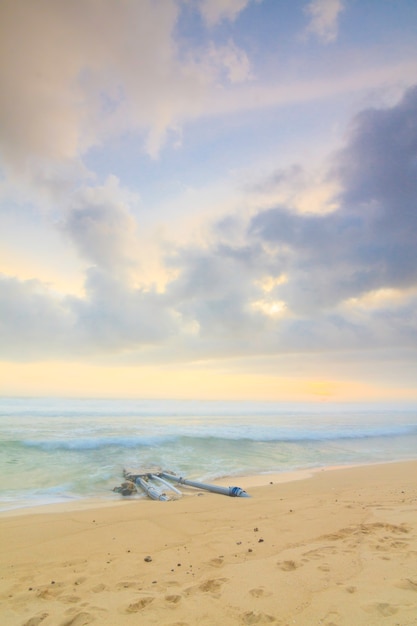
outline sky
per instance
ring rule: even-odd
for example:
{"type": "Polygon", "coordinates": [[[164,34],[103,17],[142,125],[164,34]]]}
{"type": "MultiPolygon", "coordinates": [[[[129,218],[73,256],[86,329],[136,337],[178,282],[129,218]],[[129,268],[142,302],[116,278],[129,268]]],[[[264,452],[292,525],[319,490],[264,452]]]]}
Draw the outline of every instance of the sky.
{"type": "Polygon", "coordinates": [[[1,0],[0,11],[0,396],[73,396],[288,401],[417,402],[417,2],[411,0],[68,0],[1,0]]]}

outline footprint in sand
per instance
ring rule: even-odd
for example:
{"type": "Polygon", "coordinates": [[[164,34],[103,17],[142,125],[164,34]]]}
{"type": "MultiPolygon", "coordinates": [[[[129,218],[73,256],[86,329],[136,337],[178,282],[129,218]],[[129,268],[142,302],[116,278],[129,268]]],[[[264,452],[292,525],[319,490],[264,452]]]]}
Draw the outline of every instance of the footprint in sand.
{"type": "Polygon", "coordinates": [[[223,557],[219,557],[217,558],[211,559],[209,562],[209,564],[215,567],[219,567],[223,565],[224,558],[223,557]]]}
{"type": "Polygon", "coordinates": [[[320,619],[320,623],[321,623],[326,626],[337,626],[340,622],[340,614],[334,611],[331,611],[325,615],[324,618],[320,619]]]}
{"type": "Polygon", "coordinates": [[[408,578],[407,579],[403,579],[396,583],[395,586],[401,589],[417,592],[417,580],[413,580],[408,578]]]}
{"type": "Polygon", "coordinates": [[[126,611],[129,613],[133,613],[141,611],[152,603],[154,599],[153,597],[144,597],[136,602],[132,603],[127,607],[126,611]]]}
{"type": "Polygon", "coordinates": [[[395,606],[387,603],[381,603],[376,602],[371,604],[362,606],[365,611],[369,613],[375,612],[384,617],[388,617],[393,615],[397,613],[399,609],[395,606]]]}
{"type": "Polygon", "coordinates": [[[249,590],[249,594],[254,597],[256,598],[267,597],[273,595],[271,594],[273,593],[268,591],[263,588],[256,588],[249,590]]]}
{"type": "Polygon", "coordinates": [[[136,582],[126,581],[122,581],[117,584],[115,588],[118,590],[123,589],[135,589],[139,591],[142,590],[142,586],[136,582]]]}
{"type": "Polygon", "coordinates": [[[230,579],[224,578],[220,578],[218,579],[208,579],[204,581],[199,585],[195,585],[186,589],[185,592],[188,595],[194,594],[200,592],[206,593],[210,593],[218,595],[223,584],[230,579]]]}
{"type": "Polygon", "coordinates": [[[94,593],[99,593],[103,591],[107,590],[107,586],[101,583],[97,585],[93,587],[92,587],[91,591],[94,593]]]}
{"type": "Polygon", "coordinates": [[[385,523],[377,522],[379,523],[369,524],[370,527],[374,529],[383,529],[387,531],[389,531],[395,534],[407,534],[411,531],[410,530],[406,524],[396,525],[385,523]]]}
{"type": "Polygon", "coordinates": [[[317,569],[324,572],[330,572],[330,567],[326,564],[323,565],[319,566],[318,565],[317,569]]]}
{"type": "Polygon", "coordinates": [[[42,588],[36,591],[36,597],[44,599],[48,599],[52,597],[53,595],[51,593],[49,588],[42,588]]]}
{"type": "Polygon", "coordinates": [[[76,603],[80,602],[81,598],[77,596],[73,595],[62,596],[61,601],[62,601],[66,603],[76,603]]]}
{"type": "Polygon", "coordinates": [[[229,579],[225,578],[220,578],[218,579],[209,579],[200,584],[198,588],[200,591],[207,592],[217,593],[221,588],[224,583],[229,579]]]}
{"type": "MultiPolygon", "coordinates": [[[[319,539],[336,541],[345,539],[351,536],[356,536],[373,534],[379,531],[389,532],[393,534],[406,534],[410,532],[409,528],[405,525],[394,525],[385,523],[377,522],[376,523],[366,524],[362,524],[355,526],[343,528],[336,532],[328,535],[321,536],[319,539]]],[[[385,539],[390,539],[389,537],[385,537],[385,539]]]]}
{"type": "Polygon", "coordinates": [[[178,604],[181,600],[181,596],[179,595],[171,594],[173,595],[166,595],[165,597],[165,601],[169,603],[170,605],[174,605],[178,604]]]}
{"type": "Polygon", "coordinates": [[[242,617],[243,624],[251,626],[255,624],[265,624],[274,622],[277,620],[273,616],[263,613],[258,613],[250,611],[243,614],[242,617]]]}
{"type": "Polygon", "coordinates": [[[31,617],[27,622],[25,622],[23,626],[38,626],[40,625],[42,621],[48,617],[48,613],[43,613],[39,615],[31,617]]]}
{"type": "Polygon", "coordinates": [[[320,548],[314,549],[304,553],[303,554],[304,557],[308,557],[308,559],[312,558],[316,559],[320,559],[324,557],[329,555],[333,555],[337,553],[337,549],[332,546],[323,546],[320,548]]]}
{"type": "Polygon", "coordinates": [[[293,571],[297,569],[297,568],[301,566],[294,561],[292,560],[285,560],[287,561],[278,562],[277,564],[279,568],[283,571],[293,571]]]}
{"type": "Polygon", "coordinates": [[[90,614],[86,612],[80,612],[68,620],[63,621],[60,626],[85,626],[93,621],[94,621],[94,617],[90,614]]]}
{"type": "Polygon", "coordinates": [[[409,546],[407,542],[403,541],[394,541],[391,543],[391,547],[397,550],[409,549],[408,548],[409,546]]]}

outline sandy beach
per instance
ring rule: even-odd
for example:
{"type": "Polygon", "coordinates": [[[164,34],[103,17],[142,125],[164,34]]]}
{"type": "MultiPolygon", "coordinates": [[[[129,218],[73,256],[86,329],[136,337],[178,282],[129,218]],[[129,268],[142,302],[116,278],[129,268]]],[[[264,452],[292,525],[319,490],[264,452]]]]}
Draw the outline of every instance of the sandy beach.
{"type": "Polygon", "coordinates": [[[173,502],[115,500],[114,505],[73,507],[59,506],[4,513],[1,517],[1,598],[0,621],[6,626],[60,626],[152,624],[178,626],[250,625],[255,624],[350,626],[365,625],[409,626],[417,624],[417,461],[318,471],[287,483],[270,476],[237,482],[251,493],[251,499],[231,498],[208,493],[191,495],[173,502]]]}

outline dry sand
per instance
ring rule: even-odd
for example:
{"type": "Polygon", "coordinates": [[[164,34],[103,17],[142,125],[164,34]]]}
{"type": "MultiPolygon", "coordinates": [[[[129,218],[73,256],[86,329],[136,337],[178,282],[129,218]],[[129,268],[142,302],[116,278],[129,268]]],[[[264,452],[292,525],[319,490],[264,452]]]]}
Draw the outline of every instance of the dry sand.
{"type": "MultiPolygon", "coordinates": [[[[256,624],[350,626],[417,625],[417,461],[315,472],[311,477],[285,483],[263,476],[264,486],[252,480],[251,499],[237,499],[211,494],[190,496],[174,502],[124,501],[108,506],[75,510],[58,508],[4,515],[0,517],[1,557],[1,596],[0,623],[5,626],[82,626],[86,624],[109,625],[231,626],[256,624]]],[[[250,490],[244,478],[237,484],[250,490]]]]}

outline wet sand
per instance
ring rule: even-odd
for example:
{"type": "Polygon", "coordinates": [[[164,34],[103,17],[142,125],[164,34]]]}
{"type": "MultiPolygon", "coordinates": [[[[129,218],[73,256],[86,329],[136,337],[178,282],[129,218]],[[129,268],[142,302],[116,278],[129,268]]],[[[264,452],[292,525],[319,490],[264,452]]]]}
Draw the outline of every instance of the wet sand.
{"type": "Polygon", "coordinates": [[[112,504],[45,507],[5,513],[0,516],[0,622],[8,626],[61,626],[150,624],[171,626],[276,624],[281,625],[372,626],[417,625],[417,461],[303,473],[290,482],[282,482],[283,475],[246,478],[231,481],[248,490],[252,498],[232,498],[198,491],[177,501],[117,500],[112,504]]]}

